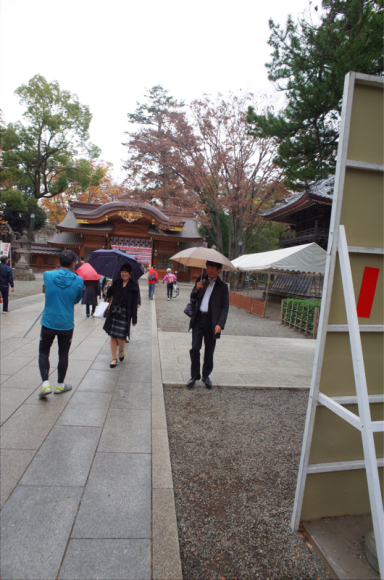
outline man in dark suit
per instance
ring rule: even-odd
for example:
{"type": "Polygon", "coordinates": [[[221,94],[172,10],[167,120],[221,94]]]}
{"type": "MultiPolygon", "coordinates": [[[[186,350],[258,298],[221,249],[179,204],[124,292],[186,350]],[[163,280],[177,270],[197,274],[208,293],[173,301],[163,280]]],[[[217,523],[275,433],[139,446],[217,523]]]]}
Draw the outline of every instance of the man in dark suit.
{"type": "Polygon", "coordinates": [[[205,350],[202,374],[202,379],[208,389],[212,388],[212,383],[209,377],[213,369],[213,358],[216,342],[224,328],[227,319],[229,308],[229,300],[228,287],[218,276],[223,266],[219,263],[207,261],[206,266],[206,270],[208,278],[198,279],[194,288],[191,294],[191,300],[195,302],[194,310],[190,323],[190,328],[192,328],[192,347],[190,351],[191,363],[191,378],[187,384],[187,388],[193,388],[196,381],[201,379],[200,368],[200,353],[203,338],[204,338],[205,350]]]}

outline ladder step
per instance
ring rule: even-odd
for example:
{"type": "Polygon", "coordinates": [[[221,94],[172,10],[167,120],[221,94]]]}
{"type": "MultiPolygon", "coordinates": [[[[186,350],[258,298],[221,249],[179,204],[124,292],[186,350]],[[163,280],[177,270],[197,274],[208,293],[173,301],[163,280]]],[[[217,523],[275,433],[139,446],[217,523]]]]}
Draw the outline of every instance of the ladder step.
{"type": "Polygon", "coordinates": [[[350,160],[346,160],[346,167],[367,170],[383,172],[384,170],[384,165],[382,164],[371,163],[362,161],[350,160]]]}
{"type": "MultiPolygon", "coordinates": [[[[362,332],[384,332],[384,325],[359,325],[359,331],[362,332]]],[[[329,324],[327,327],[327,332],[349,332],[349,328],[347,324],[329,324]]]]}
{"type": "Polygon", "coordinates": [[[383,255],[384,253],[384,248],[373,247],[353,246],[348,246],[348,252],[351,253],[355,253],[374,254],[383,255]]]}
{"type": "MultiPolygon", "coordinates": [[[[342,396],[330,397],[332,400],[341,405],[347,405],[356,404],[358,403],[356,395],[352,395],[350,396],[342,396]]],[[[379,394],[375,395],[369,395],[368,399],[370,404],[379,403],[384,403],[384,395],[382,394],[379,394]]],[[[318,401],[317,405],[321,406],[322,404],[318,401]]]]}
{"type": "MultiPolygon", "coordinates": [[[[330,472],[343,471],[362,469],[365,469],[365,460],[355,460],[357,461],[334,462],[330,463],[314,464],[309,464],[307,473],[309,474],[330,472]]],[[[384,458],[377,458],[377,467],[384,467],[384,458]]]]}

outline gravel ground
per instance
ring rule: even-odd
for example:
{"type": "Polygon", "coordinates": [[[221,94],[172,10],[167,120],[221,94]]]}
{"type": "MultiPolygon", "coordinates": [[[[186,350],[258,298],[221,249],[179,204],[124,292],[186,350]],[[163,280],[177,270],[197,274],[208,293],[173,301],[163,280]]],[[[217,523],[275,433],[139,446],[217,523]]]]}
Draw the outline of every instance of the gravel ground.
{"type": "Polygon", "coordinates": [[[291,531],[290,525],[308,397],[308,392],[234,389],[213,389],[197,388],[193,390],[164,388],[183,575],[185,580],[280,579],[331,578],[313,549],[298,534],[291,531]]]}
{"type": "MultiPolygon", "coordinates": [[[[226,327],[222,333],[226,335],[290,338],[305,338],[304,335],[280,324],[280,304],[271,302],[267,308],[267,317],[263,319],[253,314],[249,314],[243,310],[238,309],[234,306],[230,306],[226,327]]],[[[167,332],[188,332],[189,319],[184,313],[184,309],[189,300],[189,297],[192,289],[192,285],[180,285],[180,295],[175,299],[168,302],[166,296],[166,286],[161,284],[157,284],[155,293],[157,314],[158,329],[167,332]]],[[[147,299],[146,290],[143,294],[142,299],[147,299]]]]}
{"type": "Polygon", "coordinates": [[[33,281],[23,281],[15,280],[14,282],[15,292],[9,292],[9,301],[11,301],[29,296],[38,294],[42,294],[43,278],[43,273],[36,273],[35,276],[36,279],[33,281]]]}

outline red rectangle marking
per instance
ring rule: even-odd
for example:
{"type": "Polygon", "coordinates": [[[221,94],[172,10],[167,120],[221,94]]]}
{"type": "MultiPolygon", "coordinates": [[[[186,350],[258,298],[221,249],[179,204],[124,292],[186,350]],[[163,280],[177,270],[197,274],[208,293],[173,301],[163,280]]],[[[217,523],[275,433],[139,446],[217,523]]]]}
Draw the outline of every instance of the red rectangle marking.
{"type": "Polygon", "coordinates": [[[365,267],[364,273],[361,286],[360,291],[357,307],[357,313],[358,317],[363,318],[370,318],[374,298],[379,274],[380,270],[379,268],[365,267]]]}

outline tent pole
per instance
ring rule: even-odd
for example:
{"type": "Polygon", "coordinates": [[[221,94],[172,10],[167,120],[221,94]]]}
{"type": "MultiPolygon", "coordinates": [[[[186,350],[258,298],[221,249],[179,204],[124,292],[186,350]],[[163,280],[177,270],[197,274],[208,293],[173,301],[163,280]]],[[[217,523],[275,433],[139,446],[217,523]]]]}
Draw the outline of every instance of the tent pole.
{"type": "Polygon", "coordinates": [[[247,295],[248,298],[249,294],[249,289],[250,281],[249,276],[250,278],[250,274],[248,271],[248,282],[247,295]]]}
{"type": "Polygon", "coordinates": [[[266,293],[266,303],[265,308],[264,317],[266,317],[267,306],[268,302],[269,284],[270,278],[270,268],[268,271],[268,277],[266,293]]]}

